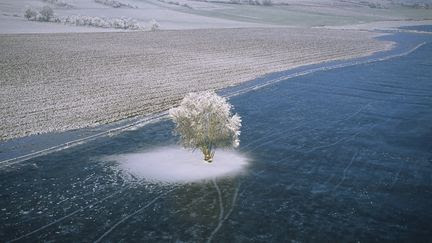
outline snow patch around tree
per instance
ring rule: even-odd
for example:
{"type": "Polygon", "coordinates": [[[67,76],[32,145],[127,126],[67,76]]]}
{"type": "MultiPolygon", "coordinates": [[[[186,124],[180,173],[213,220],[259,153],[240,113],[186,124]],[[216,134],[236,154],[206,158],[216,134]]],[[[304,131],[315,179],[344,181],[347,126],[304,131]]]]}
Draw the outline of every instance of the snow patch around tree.
{"type": "Polygon", "coordinates": [[[115,162],[114,169],[119,170],[123,177],[135,180],[142,180],[155,183],[182,183],[201,182],[211,180],[216,178],[231,177],[244,173],[247,168],[249,159],[243,154],[234,150],[221,150],[215,155],[213,163],[202,163],[202,154],[198,151],[192,151],[184,149],[178,146],[172,146],[170,147],[164,147],[139,153],[134,153],[115,155],[103,158],[104,161],[111,161],[115,162]]]}

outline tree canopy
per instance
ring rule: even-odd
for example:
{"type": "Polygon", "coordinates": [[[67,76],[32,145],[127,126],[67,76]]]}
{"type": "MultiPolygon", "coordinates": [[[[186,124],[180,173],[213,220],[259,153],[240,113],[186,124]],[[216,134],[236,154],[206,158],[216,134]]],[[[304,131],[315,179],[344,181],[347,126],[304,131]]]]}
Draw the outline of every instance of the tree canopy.
{"type": "Polygon", "coordinates": [[[182,145],[186,148],[194,149],[198,148],[203,152],[205,161],[211,162],[213,158],[215,149],[225,147],[237,147],[239,144],[239,139],[241,123],[241,119],[239,115],[231,113],[232,105],[227,102],[227,99],[218,95],[213,91],[203,91],[205,92],[190,93],[185,96],[178,107],[170,109],[169,114],[176,126],[175,129],[180,136],[182,145]]]}

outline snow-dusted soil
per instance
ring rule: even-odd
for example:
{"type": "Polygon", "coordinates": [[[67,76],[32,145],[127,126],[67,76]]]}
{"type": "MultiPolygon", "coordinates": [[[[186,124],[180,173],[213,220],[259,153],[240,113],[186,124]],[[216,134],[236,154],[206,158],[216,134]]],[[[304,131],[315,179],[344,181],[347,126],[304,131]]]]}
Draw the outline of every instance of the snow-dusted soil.
{"type": "Polygon", "coordinates": [[[314,29],[276,28],[260,29],[242,29],[194,30],[147,32],[43,34],[0,35],[0,140],[46,132],[66,130],[107,123],[138,115],[144,115],[165,110],[174,105],[187,93],[193,91],[221,88],[241,83],[271,72],[280,71],[306,64],[368,55],[374,52],[390,48],[392,43],[375,40],[370,32],[314,29]]]}
{"type": "MultiPolygon", "coordinates": [[[[432,19],[432,9],[405,7],[395,4],[390,4],[386,1],[377,0],[381,7],[371,7],[369,3],[376,0],[360,1],[318,0],[272,0],[272,6],[250,5],[247,1],[241,0],[242,4],[229,4],[232,0],[110,0],[1,0],[0,5],[0,33],[37,33],[60,32],[92,32],[111,31],[107,28],[85,27],[77,27],[70,23],[44,23],[27,21],[24,17],[24,13],[27,8],[41,9],[44,5],[52,8],[56,17],[60,19],[82,17],[91,18],[118,19],[123,17],[132,19],[142,26],[148,26],[150,21],[154,19],[160,24],[160,28],[165,30],[184,29],[231,28],[248,27],[291,26],[304,27],[361,25],[378,22],[390,22],[391,26],[393,21],[415,21],[432,19]]],[[[265,0],[254,0],[260,2],[265,0]]]]}
{"type": "MultiPolygon", "coordinates": [[[[107,28],[85,27],[76,26],[71,24],[55,23],[49,23],[30,21],[24,18],[24,12],[28,6],[37,10],[45,6],[51,7],[58,18],[63,18],[80,16],[95,17],[111,19],[116,19],[124,17],[133,19],[142,26],[148,26],[150,21],[154,19],[159,23],[161,29],[192,29],[215,28],[261,27],[268,26],[267,24],[254,23],[204,16],[180,11],[183,9],[171,8],[169,4],[161,4],[156,0],[122,0],[117,2],[134,7],[113,7],[90,0],[63,0],[71,6],[65,7],[59,6],[48,1],[36,0],[4,0],[0,2],[0,33],[48,33],[81,32],[105,32],[114,30],[107,28]]],[[[214,5],[210,3],[202,3],[209,7],[208,9],[214,5]]]]}

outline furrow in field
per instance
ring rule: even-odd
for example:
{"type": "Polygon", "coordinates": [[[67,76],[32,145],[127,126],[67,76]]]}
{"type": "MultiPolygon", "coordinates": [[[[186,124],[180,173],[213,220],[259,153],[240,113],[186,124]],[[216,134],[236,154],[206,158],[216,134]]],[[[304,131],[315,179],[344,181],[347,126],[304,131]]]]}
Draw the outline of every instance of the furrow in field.
{"type": "Polygon", "coordinates": [[[165,110],[174,105],[188,92],[209,89],[219,89],[244,82],[272,72],[283,71],[297,66],[325,61],[363,56],[389,48],[390,44],[373,39],[373,34],[365,32],[298,28],[269,28],[267,29],[230,29],[116,33],[27,34],[13,35],[0,35],[0,84],[2,88],[0,92],[0,139],[7,139],[45,132],[67,130],[111,122],[138,115],[144,115],[165,110]]]}

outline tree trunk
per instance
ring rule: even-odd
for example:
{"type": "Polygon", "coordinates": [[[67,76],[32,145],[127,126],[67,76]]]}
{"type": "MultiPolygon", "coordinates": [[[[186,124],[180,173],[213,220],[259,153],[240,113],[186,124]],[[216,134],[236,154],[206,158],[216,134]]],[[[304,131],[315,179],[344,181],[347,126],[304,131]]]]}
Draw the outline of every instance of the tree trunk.
{"type": "Polygon", "coordinates": [[[212,150],[206,147],[201,149],[203,150],[202,151],[204,155],[204,160],[209,163],[211,163],[214,155],[214,152],[210,151],[212,150]]]}

